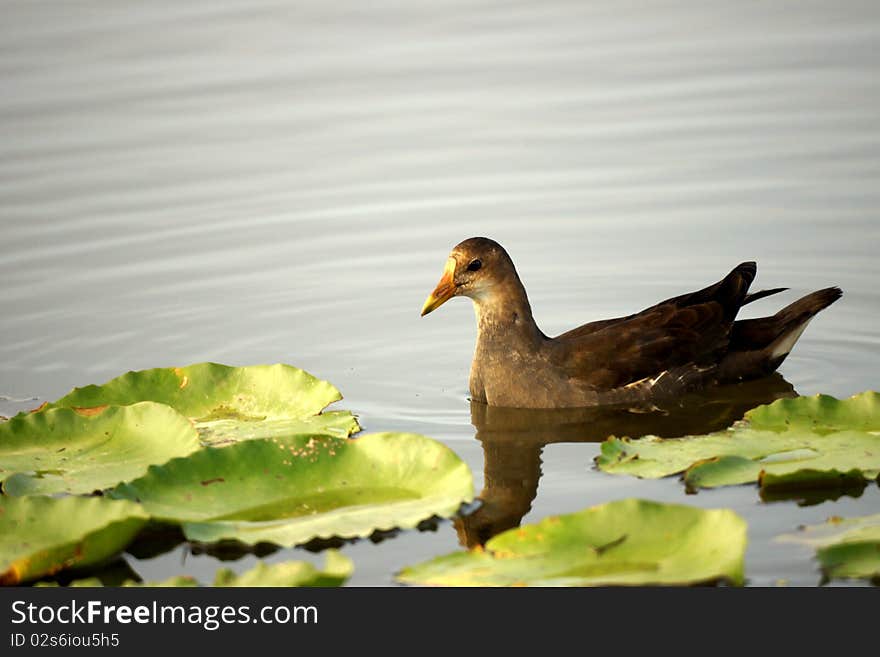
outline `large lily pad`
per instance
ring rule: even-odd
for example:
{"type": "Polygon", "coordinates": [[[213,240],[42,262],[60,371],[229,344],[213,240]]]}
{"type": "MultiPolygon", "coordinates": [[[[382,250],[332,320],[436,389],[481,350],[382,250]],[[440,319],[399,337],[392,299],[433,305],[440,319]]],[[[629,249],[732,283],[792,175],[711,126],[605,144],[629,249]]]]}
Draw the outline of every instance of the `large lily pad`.
{"type": "MultiPolygon", "coordinates": [[[[218,570],[215,576],[213,587],[330,587],[341,586],[353,573],[353,564],[351,560],[335,550],[327,550],[326,555],[326,564],[322,570],[309,563],[298,561],[289,561],[272,564],[267,564],[261,561],[253,568],[241,574],[235,574],[232,570],[225,568],[218,570]]],[[[129,580],[120,585],[126,587],[195,587],[201,585],[195,578],[187,576],[176,576],[157,582],[138,582],[134,580],[129,580]]],[[[92,577],[69,582],[71,587],[100,587],[105,585],[100,578],[92,577]]],[[[37,586],[58,586],[53,582],[39,582],[37,586]]]]}
{"type": "Polygon", "coordinates": [[[593,507],[576,513],[546,518],[539,523],[509,530],[492,538],[481,549],[450,554],[403,570],[397,575],[400,582],[444,586],[523,586],[660,585],[705,583],[723,580],[736,585],[742,584],[747,524],[731,510],[705,510],[694,507],[628,499],[593,507]]]}
{"type": "Polygon", "coordinates": [[[148,400],[168,405],[194,421],[204,445],[219,446],[250,439],[305,433],[318,433],[346,437],[360,430],[355,417],[348,411],[322,412],[328,405],[341,399],[341,394],[333,385],[295,367],[283,364],[234,367],[213,363],[201,363],[185,367],[153,369],[129,372],[102,385],[91,385],[76,389],[47,407],[90,407],[108,404],[123,405],[148,400]]]}
{"type": "Polygon", "coordinates": [[[169,407],[151,401],[122,407],[116,406],[74,409],[60,408],[29,414],[22,414],[0,425],[0,478],[5,493],[13,495],[68,493],[91,493],[143,475],[151,464],[162,463],[172,458],[186,455],[200,448],[197,433],[189,421],[169,407]]]}
{"type": "Polygon", "coordinates": [[[181,524],[188,539],[205,542],[233,539],[249,545],[264,542],[290,546],[320,537],[364,537],[376,530],[413,527],[430,516],[449,516],[474,496],[470,468],[443,444],[415,434],[381,433],[344,441],[328,436],[303,436],[244,442],[222,449],[207,449],[150,469],[143,478],[118,486],[110,495],[141,502],[150,514],[160,519],[181,524]]]}
{"type": "Polygon", "coordinates": [[[714,487],[758,481],[765,490],[844,486],[877,477],[880,472],[880,396],[872,391],[843,400],[822,395],[807,398],[785,399],[748,411],[743,421],[728,430],[705,435],[674,439],[663,439],[651,436],[635,440],[612,438],[602,444],[602,452],[596,460],[598,467],[607,472],[655,478],[681,473],[690,489],[714,487]]]}
{"type": "Polygon", "coordinates": [[[9,585],[52,574],[62,569],[93,565],[109,559],[125,547],[149,518],[140,506],[126,501],[115,501],[97,497],[67,497],[59,499],[39,496],[20,498],[1,496],[0,501],[0,584],[9,585]]]}
{"type": "Polygon", "coordinates": [[[880,514],[846,519],[833,517],[823,524],[803,527],[795,534],[782,535],[778,540],[782,542],[794,542],[806,544],[817,548],[816,556],[820,563],[825,578],[856,578],[871,579],[880,582],[880,514]]]}
{"type": "Polygon", "coordinates": [[[866,431],[880,431],[880,394],[873,391],[866,391],[844,400],[840,400],[828,395],[819,394],[812,396],[781,399],[769,404],[760,406],[747,412],[744,418],[753,429],[784,431],[795,429],[806,430],[815,433],[827,433],[843,430],[866,431]]]}

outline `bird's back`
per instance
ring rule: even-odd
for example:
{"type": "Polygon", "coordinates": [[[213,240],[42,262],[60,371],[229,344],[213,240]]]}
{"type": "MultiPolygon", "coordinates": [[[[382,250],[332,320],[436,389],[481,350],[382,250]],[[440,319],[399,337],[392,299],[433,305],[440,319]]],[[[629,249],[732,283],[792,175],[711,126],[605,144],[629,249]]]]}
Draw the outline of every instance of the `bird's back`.
{"type": "Polygon", "coordinates": [[[646,395],[653,390],[691,386],[719,363],[728,350],[732,327],[756,273],[755,262],[745,262],[736,267],[721,281],[700,290],[668,299],[630,316],[586,324],[553,339],[554,362],[565,370],[576,384],[606,393],[613,391],[622,398],[646,395]]]}

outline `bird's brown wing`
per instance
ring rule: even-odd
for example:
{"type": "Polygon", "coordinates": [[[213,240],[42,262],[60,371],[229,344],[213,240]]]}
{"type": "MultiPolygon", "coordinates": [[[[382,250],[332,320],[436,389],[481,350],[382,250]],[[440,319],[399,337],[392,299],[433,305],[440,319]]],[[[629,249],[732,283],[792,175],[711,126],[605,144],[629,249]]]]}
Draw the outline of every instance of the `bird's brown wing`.
{"type": "Polygon", "coordinates": [[[638,313],[622,317],[591,322],[575,328],[555,338],[561,340],[580,338],[610,327],[619,325],[645,315],[650,312],[669,305],[681,308],[713,301],[721,304],[724,308],[725,318],[732,322],[741,306],[764,297],[786,290],[788,288],[778,288],[770,290],[764,290],[748,295],[748,289],[756,274],[756,262],[745,262],[737,266],[722,280],[698,291],[681,295],[667,299],[638,313]]]}
{"type": "Polygon", "coordinates": [[[719,282],[701,290],[669,299],[632,316],[587,324],[555,338],[551,357],[554,363],[568,373],[571,378],[588,387],[600,390],[607,390],[624,386],[668,372],[714,367],[726,352],[732,324],[756,273],[755,263],[742,263],[719,282]]]}
{"type": "Polygon", "coordinates": [[[653,308],[630,319],[616,323],[588,334],[557,340],[553,360],[574,380],[596,390],[607,390],[620,387],[688,365],[703,367],[716,363],[725,353],[729,338],[730,324],[723,321],[723,309],[717,302],[708,302],[682,308],[669,304],[653,308]]]}
{"type": "Polygon", "coordinates": [[[559,340],[563,340],[581,338],[601,330],[627,321],[637,316],[636,314],[623,317],[596,321],[585,324],[569,331],[556,337],[559,340]]]}

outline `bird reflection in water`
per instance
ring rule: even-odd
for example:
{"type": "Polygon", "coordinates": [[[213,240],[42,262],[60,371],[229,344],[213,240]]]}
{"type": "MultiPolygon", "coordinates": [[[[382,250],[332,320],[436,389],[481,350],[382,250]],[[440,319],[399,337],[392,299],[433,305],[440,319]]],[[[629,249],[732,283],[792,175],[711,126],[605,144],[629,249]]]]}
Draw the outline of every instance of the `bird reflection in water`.
{"type": "Polygon", "coordinates": [[[643,407],[604,407],[549,409],[518,409],[489,406],[480,402],[471,402],[471,421],[476,430],[476,439],[482,443],[484,455],[484,487],[479,497],[482,503],[473,513],[454,520],[460,543],[469,548],[481,545],[497,534],[520,525],[537,493],[541,470],[541,454],[545,445],[566,442],[601,442],[611,435],[635,437],[650,435],[670,438],[708,433],[729,427],[750,409],[777,399],[797,396],[793,386],[778,373],[761,379],[716,388],[706,392],[643,407]]]}

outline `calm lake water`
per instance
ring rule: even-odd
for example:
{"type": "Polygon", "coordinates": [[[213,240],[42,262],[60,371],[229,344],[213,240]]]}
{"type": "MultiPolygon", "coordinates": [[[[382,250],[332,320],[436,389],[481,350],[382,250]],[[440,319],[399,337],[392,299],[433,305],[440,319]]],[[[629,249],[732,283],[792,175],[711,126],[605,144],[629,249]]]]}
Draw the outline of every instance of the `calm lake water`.
{"type": "MultiPolygon", "coordinates": [[[[9,415],[123,371],[212,360],[233,365],[290,362],[336,384],[366,430],[413,430],[442,440],[468,462],[488,501],[482,515],[428,532],[408,531],[377,544],[364,540],[341,548],[355,561],[354,585],[389,585],[400,567],[457,549],[496,528],[631,496],[737,510],[750,524],[746,572],[750,585],[815,585],[820,579],[811,549],[772,541],[802,523],[880,511],[879,487],[810,506],[760,501],[755,487],[741,486],[687,496],[678,480],[645,481],[602,474],[591,467],[604,432],[626,433],[614,418],[542,420],[471,417],[467,380],[475,333],[470,303],[457,299],[424,319],[418,314],[454,243],[477,234],[504,243],[519,268],[541,328],[553,335],[590,320],[625,314],[715,281],[741,260],[758,260],[756,288],[790,286],[791,292],[748,306],[746,317],[768,314],[807,291],[838,284],[846,296],[812,322],[780,372],[798,393],[845,396],[880,385],[880,265],[876,256],[880,231],[880,7],[877,2],[431,2],[33,2],[4,0],[0,38],[0,414],[9,415]]],[[[163,555],[125,558],[144,579],[187,572],[209,582],[220,561],[178,546],[163,555]]],[[[679,415],[683,428],[731,420],[744,409],[741,400],[679,415]]],[[[324,558],[296,548],[275,552],[267,560],[324,558]]],[[[746,392],[772,396],[787,386],[778,380],[771,389],[746,392]]],[[[223,564],[244,571],[255,556],[223,564]]]]}

